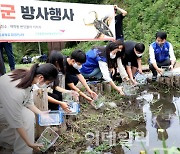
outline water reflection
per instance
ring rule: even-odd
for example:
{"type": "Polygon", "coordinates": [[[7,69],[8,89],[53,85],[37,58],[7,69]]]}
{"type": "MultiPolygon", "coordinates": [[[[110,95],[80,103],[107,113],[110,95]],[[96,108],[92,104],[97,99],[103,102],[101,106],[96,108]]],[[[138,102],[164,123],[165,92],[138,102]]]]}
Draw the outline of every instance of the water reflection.
{"type": "Polygon", "coordinates": [[[123,147],[125,153],[130,154],[139,154],[140,151],[143,150],[143,145],[149,154],[154,153],[154,149],[159,149],[162,153],[162,150],[163,146],[167,146],[167,148],[178,147],[180,147],[180,132],[179,134],[180,128],[180,93],[174,92],[168,93],[168,94],[149,91],[143,91],[140,96],[137,97],[136,100],[131,100],[131,104],[135,103],[140,104],[135,108],[132,112],[130,108],[124,112],[125,118],[127,114],[128,115],[132,116],[136,120],[132,120],[122,126],[120,126],[114,131],[119,132],[126,130],[130,132],[128,133],[134,132],[134,131],[143,133],[145,134],[140,136],[136,134],[134,138],[132,139],[131,144],[128,149],[125,144],[123,147]],[[138,119],[134,117],[140,116],[140,111],[144,119],[145,123],[142,122],[142,119],[138,119]],[[164,143],[161,141],[165,141],[164,143]]]}

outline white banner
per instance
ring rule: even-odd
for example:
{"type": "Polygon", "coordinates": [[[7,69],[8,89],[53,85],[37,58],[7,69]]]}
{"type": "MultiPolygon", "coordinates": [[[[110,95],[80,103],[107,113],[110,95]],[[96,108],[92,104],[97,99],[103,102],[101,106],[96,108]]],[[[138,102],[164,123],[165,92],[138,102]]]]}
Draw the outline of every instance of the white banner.
{"type": "Polygon", "coordinates": [[[99,5],[91,4],[73,3],[51,2],[46,1],[10,0],[0,0],[0,42],[4,42],[8,41],[13,42],[44,42],[67,41],[73,41],[78,40],[82,41],[93,40],[114,40],[115,36],[115,32],[114,9],[113,5],[99,5]]]}

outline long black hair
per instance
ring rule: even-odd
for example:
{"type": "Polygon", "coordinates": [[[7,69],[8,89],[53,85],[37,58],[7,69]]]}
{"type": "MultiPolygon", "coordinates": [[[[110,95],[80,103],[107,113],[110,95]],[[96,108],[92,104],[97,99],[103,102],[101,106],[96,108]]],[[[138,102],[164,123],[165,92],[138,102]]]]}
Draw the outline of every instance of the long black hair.
{"type": "Polygon", "coordinates": [[[95,46],[91,48],[93,49],[91,50],[97,49],[97,55],[101,57],[106,57],[106,47],[104,46],[95,46]]]}
{"type": "Polygon", "coordinates": [[[26,89],[27,88],[31,85],[34,79],[37,75],[41,75],[43,76],[45,81],[53,81],[57,78],[58,72],[54,65],[49,63],[45,64],[38,65],[40,64],[35,64],[32,66],[30,70],[22,69],[17,69],[12,72],[12,74],[8,75],[13,79],[10,81],[15,81],[19,79],[20,79],[20,82],[15,86],[18,88],[26,89]]]}
{"type": "Polygon", "coordinates": [[[91,49],[95,49],[99,50],[97,52],[98,56],[102,57],[106,57],[108,66],[108,68],[117,68],[117,56],[113,59],[110,58],[110,52],[114,50],[114,49],[118,49],[119,45],[118,44],[114,42],[111,42],[106,45],[108,46],[96,46],[91,49]]]}
{"type": "Polygon", "coordinates": [[[60,69],[59,71],[63,73],[64,74],[65,74],[64,63],[64,56],[58,51],[55,50],[51,51],[51,52],[47,60],[47,63],[50,63],[54,65],[54,67],[55,65],[57,69],[58,65],[57,67],[58,64],[60,69]]]}
{"type": "Polygon", "coordinates": [[[112,42],[108,43],[108,45],[106,47],[106,56],[107,60],[108,68],[117,68],[117,56],[113,59],[110,58],[110,52],[116,49],[118,49],[119,46],[114,42],[112,42]]]}
{"type": "Polygon", "coordinates": [[[119,57],[124,58],[125,56],[125,47],[124,43],[120,40],[116,40],[115,42],[118,46],[122,46],[123,47],[121,51],[122,52],[117,52],[116,57],[119,58],[119,57]]]}

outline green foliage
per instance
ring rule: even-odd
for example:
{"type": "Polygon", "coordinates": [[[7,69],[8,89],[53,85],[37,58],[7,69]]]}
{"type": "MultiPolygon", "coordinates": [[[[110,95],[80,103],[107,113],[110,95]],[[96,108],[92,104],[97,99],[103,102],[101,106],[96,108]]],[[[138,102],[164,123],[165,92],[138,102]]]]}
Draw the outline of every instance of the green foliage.
{"type": "Polygon", "coordinates": [[[96,153],[97,152],[101,152],[111,149],[111,147],[108,143],[104,142],[104,143],[95,148],[96,153]]]}
{"type": "Polygon", "coordinates": [[[148,55],[148,50],[149,44],[155,41],[155,33],[158,31],[166,31],[168,35],[167,40],[172,43],[177,58],[180,58],[180,43],[179,45],[180,40],[179,40],[178,36],[180,36],[180,26],[179,24],[180,22],[179,18],[180,14],[178,10],[179,9],[179,5],[177,1],[175,0],[167,1],[169,0],[136,0],[130,1],[132,0],[128,0],[118,4],[118,5],[127,10],[128,14],[124,21],[124,29],[125,39],[128,40],[133,40],[137,41],[142,42],[144,43],[146,47],[145,56],[143,57],[143,61],[147,63],[148,55]]]}
{"type": "Polygon", "coordinates": [[[86,52],[94,46],[102,46],[106,44],[106,42],[98,41],[90,41],[86,42],[80,42],[77,46],[70,48],[63,49],[62,52],[64,55],[70,55],[73,51],[77,49],[81,49],[82,51],[86,52]]]}
{"type": "Polygon", "coordinates": [[[102,3],[103,0],[48,0],[51,1],[62,2],[66,2],[77,3],[81,3],[94,4],[98,4],[102,3]]]}
{"type": "MultiPolygon", "coordinates": [[[[31,57],[36,55],[40,55],[39,51],[39,47],[37,42],[33,43],[27,42],[23,42],[19,43],[13,43],[13,51],[16,63],[21,63],[21,60],[24,55],[30,55],[31,57]]],[[[47,54],[48,49],[47,48],[47,43],[45,42],[41,43],[40,44],[41,54],[47,54]]],[[[8,61],[6,60],[5,60],[6,62],[8,61]]]]}

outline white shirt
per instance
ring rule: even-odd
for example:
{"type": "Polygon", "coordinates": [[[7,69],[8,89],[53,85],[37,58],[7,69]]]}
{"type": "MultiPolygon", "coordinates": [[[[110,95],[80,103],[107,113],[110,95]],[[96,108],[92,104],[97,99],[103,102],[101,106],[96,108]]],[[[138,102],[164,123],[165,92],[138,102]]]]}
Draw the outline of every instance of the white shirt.
{"type": "MultiPolygon", "coordinates": [[[[149,48],[150,64],[151,63],[153,63],[151,64],[156,63],[155,55],[154,50],[151,44],[149,48]]],[[[176,61],[176,60],[173,48],[172,44],[168,42],[170,46],[169,47],[169,54],[171,62],[172,60],[175,61],[176,61]]]]}
{"type": "Polygon", "coordinates": [[[112,81],[112,77],[111,79],[110,74],[107,63],[102,61],[98,61],[99,67],[103,76],[103,79],[107,81],[108,82],[112,81]]]}
{"type": "Polygon", "coordinates": [[[124,66],[123,66],[121,58],[117,58],[117,60],[118,70],[122,79],[126,78],[127,76],[128,78],[128,75],[126,71],[124,66]]]}

